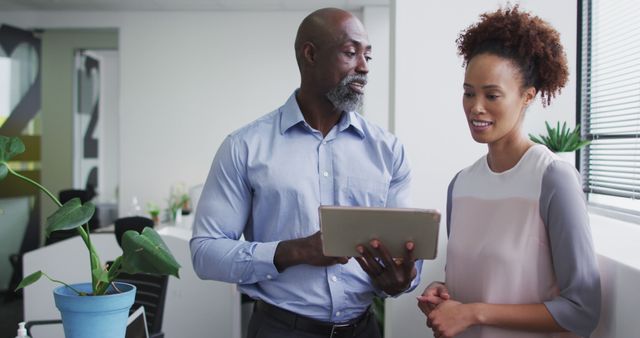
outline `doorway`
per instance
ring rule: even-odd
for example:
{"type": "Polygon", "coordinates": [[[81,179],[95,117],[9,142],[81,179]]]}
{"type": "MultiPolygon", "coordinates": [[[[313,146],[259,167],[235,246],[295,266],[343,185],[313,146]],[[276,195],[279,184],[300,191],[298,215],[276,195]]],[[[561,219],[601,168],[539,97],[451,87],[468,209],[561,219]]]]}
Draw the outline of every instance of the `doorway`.
{"type": "Polygon", "coordinates": [[[75,189],[85,189],[94,193],[100,225],[111,225],[117,216],[119,169],[119,62],[118,51],[110,49],[79,49],[75,51],[74,104],[73,175],[73,184],[75,189]]]}

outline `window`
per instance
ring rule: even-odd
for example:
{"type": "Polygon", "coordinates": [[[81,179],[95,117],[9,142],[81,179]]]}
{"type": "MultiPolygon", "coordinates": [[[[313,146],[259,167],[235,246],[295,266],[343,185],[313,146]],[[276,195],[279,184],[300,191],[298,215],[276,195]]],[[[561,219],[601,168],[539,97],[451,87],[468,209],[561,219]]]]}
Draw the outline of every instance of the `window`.
{"type": "Polygon", "coordinates": [[[608,208],[640,216],[640,19],[640,0],[578,0],[578,9],[580,24],[578,28],[579,40],[579,91],[578,109],[584,136],[593,142],[581,151],[580,167],[583,177],[584,190],[590,203],[608,208]]]}

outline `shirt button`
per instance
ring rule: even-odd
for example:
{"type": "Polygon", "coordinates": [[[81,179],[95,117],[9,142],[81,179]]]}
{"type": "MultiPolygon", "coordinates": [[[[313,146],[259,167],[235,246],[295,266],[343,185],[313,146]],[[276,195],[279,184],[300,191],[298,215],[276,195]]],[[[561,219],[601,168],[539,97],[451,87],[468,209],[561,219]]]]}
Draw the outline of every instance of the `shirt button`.
{"type": "Polygon", "coordinates": [[[272,279],[272,276],[269,274],[266,275],[267,279],[272,279]]]}
{"type": "Polygon", "coordinates": [[[239,283],[243,283],[241,282],[244,280],[240,279],[238,281],[239,283]]]}
{"type": "Polygon", "coordinates": [[[333,282],[337,282],[338,279],[335,275],[331,277],[331,279],[333,282]]]}
{"type": "Polygon", "coordinates": [[[338,310],[336,313],[336,316],[340,316],[341,314],[340,310],[339,312],[338,310]]]}
{"type": "Polygon", "coordinates": [[[328,141],[324,140],[323,139],[322,144],[327,144],[327,142],[328,141]]]}
{"type": "Polygon", "coordinates": [[[323,174],[324,177],[328,177],[329,175],[330,174],[326,171],[324,171],[323,174]]]}

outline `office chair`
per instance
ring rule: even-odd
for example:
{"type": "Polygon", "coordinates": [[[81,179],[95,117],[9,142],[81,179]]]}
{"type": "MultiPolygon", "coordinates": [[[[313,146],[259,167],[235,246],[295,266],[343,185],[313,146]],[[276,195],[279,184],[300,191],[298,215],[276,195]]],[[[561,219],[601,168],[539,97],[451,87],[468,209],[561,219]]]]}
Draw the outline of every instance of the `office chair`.
{"type": "Polygon", "coordinates": [[[54,320],[37,320],[29,321],[25,322],[25,327],[29,336],[29,337],[34,338],[31,328],[34,326],[45,325],[62,324],[62,320],[61,319],[58,319],[54,320]]]}
{"type": "MultiPolygon", "coordinates": [[[[150,338],[163,338],[165,334],[161,331],[168,278],[168,275],[161,276],[145,274],[140,273],[136,274],[120,273],[116,281],[128,283],[135,285],[137,289],[135,300],[130,312],[131,315],[139,306],[144,306],[150,338]]],[[[140,216],[132,216],[117,219],[115,222],[115,235],[119,246],[121,246],[122,237],[125,232],[129,230],[135,230],[140,234],[145,227],[153,227],[154,223],[152,219],[140,216]]]]}
{"type": "Polygon", "coordinates": [[[123,282],[135,285],[137,289],[134,303],[129,312],[130,315],[141,306],[143,305],[147,321],[147,326],[149,334],[149,338],[164,338],[164,334],[162,330],[163,315],[168,281],[168,275],[159,276],[139,273],[135,274],[120,273],[117,279],[118,282],[123,282]]]}
{"type": "Polygon", "coordinates": [[[120,218],[115,220],[114,224],[115,228],[115,234],[118,245],[121,246],[121,242],[123,234],[128,230],[135,230],[140,234],[145,227],[153,227],[154,223],[152,219],[146,217],[138,216],[132,216],[120,218]]]}
{"type": "Polygon", "coordinates": [[[85,203],[91,200],[95,197],[95,192],[87,190],[79,189],[66,189],[60,191],[58,195],[60,202],[63,204],[72,199],[73,198],[80,198],[81,202],[85,203]]]}

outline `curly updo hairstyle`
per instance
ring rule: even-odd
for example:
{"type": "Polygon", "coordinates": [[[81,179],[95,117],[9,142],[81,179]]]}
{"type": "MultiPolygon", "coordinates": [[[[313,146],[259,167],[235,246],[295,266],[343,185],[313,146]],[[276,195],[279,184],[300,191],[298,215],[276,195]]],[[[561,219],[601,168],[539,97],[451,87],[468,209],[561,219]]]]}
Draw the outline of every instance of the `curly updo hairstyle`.
{"type": "Polygon", "coordinates": [[[547,106],[566,83],[568,78],[568,69],[566,56],[560,41],[560,35],[553,27],[539,17],[520,11],[517,5],[510,8],[500,9],[495,12],[482,14],[479,22],[470,26],[460,34],[457,40],[458,54],[464,58],[463,66],[466,66],[473,57],[480,54],[487,53],[511,60],[519,68],[524,88],[533,86],[541,95],[543,106],[547,106]]]}

